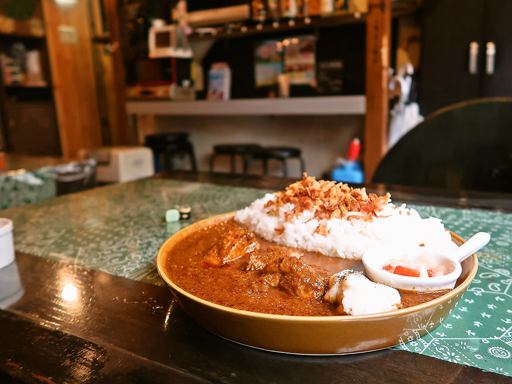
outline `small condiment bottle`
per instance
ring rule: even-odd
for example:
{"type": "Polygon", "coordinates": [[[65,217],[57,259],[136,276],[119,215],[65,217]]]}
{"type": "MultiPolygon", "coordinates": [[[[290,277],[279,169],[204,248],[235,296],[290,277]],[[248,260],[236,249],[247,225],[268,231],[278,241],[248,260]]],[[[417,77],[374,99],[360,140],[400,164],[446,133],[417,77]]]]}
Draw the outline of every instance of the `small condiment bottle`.
{"type": "Polygon", "coordinates": [[[190,219],[191,215],[191,207],[188,205],[182,205],[184,206],[179,206],[178,209],[180,216],[180,220],[186,220],[190,219]]]}

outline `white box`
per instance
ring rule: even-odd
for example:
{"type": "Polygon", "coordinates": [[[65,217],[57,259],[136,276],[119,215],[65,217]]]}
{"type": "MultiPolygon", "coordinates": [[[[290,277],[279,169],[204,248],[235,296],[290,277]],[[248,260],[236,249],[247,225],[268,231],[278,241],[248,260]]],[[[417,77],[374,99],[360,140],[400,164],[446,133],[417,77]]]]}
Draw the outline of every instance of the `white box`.
{"type": "Polygon", "coordinates": [[[144,147],[104,147],[91,150],[88,151],[89,156],[93,158],[97,161],[97,173],[96,177],[98,182],[125,182],[140,179],[154,175],[154,167],[152,151],[148,148],[144,147]]]}

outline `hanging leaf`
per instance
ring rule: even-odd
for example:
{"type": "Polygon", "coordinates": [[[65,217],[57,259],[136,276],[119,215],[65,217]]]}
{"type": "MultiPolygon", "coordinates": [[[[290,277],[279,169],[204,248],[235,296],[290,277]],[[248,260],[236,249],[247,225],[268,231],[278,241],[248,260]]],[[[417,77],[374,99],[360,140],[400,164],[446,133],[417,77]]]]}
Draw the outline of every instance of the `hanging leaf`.
{"type": "Polygon", "coordinates": [[[2,5],[2,10],[4,15],[9,18],[13,19],[17,21],[22,21],[27,20],[33,17],[36,11],[37,7],[37,0],[3,0],[2,5]]]}

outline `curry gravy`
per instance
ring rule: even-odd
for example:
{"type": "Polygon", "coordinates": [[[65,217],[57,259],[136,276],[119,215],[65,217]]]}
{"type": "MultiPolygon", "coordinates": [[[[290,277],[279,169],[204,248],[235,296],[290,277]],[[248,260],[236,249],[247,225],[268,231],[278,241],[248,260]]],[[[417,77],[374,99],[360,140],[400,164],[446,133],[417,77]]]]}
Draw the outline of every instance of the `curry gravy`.
{"type": "MultiPolygon", "coordinates": [[[[304,298],[295,296],[277,287],[270,287],[264,290],[254,290],[254,282],[260,278],[259,271],[245,271],[240,268],[240,263],[236,261],[219,267],[209,265],[203,261],[205,255],[215,242],[231,229],[242,226],[232,219],[203,228],[182,239],[173,249],[172,254],[168,257],[165,267],[173,282],[186,291],[205,300],[222,305],[243,310],[273,314],[303,316],[327,316],[340,315],[335,306],[313,298],[304,298]]],[[[301,259],[317,272],[326,278],[335,273],[345,269],[363,270],[361,261],[351,260],[325,256],[318,253],[305,252],[301,259]]],[[[423,303],[443,295],[446,291],[428,293],[400,292],[403,308],[423,303]]],[[[262,250],[277,246],[262,239],[256,238],[262,250]]]]}

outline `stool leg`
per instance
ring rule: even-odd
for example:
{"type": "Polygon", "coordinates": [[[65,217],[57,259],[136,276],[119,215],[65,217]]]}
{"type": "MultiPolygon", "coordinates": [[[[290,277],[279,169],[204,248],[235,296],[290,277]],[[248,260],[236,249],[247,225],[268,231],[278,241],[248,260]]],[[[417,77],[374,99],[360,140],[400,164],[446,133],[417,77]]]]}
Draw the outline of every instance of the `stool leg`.
{"type": "Polygon", "coordinates": [[[172,154],[170,154],[168,158],[168,170],[170,171],[174,170],[174,159],[172,154]]]}
{"type": "Polygon", "coordinates": [[[288,175],[287,164],[286,159],[282,158],[284,159],[280,159],[281,164],[282,162],[283,173],[283,177],[287,177],[288,175]]]}
{"type": "Polygon", "coordinates": [[[155,172],[157,169],[159,173],[160,172],[163,170],[162,161],[162,153],[159,152],[156,157],[155,160],[155,172]]]}
{"type": "Polygon", "coordinates": [[[262,160],[263,168],[263,172],[266,177],[268,174],[268,160],[269,159],[265,158],[263,159],[262,160]]]}
{"type": "Polygon", "coordinates": [[[173,170],[173,161],[172,157],[173,155],[170,151],[166,149],[164,155],[164,171],[168,172],[173,170]]]}
{"type": "Polygon", "coordinates": [[[231,154],[233,155],[230,155],[230,165],[231,173],[234,174],[236,173],[236,162],[235,155],[231,154]]]}
{"type": "Polygon", "coordinates": [[[247,175],[249,163],[249,157],[246,155],[242,155],[242,173],[244,176],[247,175]]]}
{"type": "Polygon", "coordinates": [[[161,170],[161,152],[153,151],[153,160],[155,173],[159,173],[161,170]]]}
{"type": "Polygon", "coordinates": [[[305,163],[302,157],[297,158],[299,159],[301,171],[301,178],[303,174],[304,174],[305,170],[305,163]]]}
{"type": "Polygon", "coordinates": [[[191,168],[193,172],[197,172],[197,165],[195,156],[195,152],[192,144],[190,143],[189,142],[188,148],[188,152],[191,168]]]}
{"type": "Polygon", "coordinates": [[[210,156],[209,163],[209,173],[213,173],[214,169],[214,164],[216,156],[217,155],[213,154],[210,156]]]}

